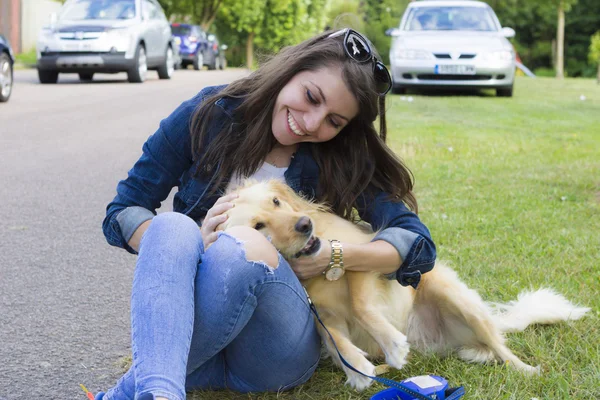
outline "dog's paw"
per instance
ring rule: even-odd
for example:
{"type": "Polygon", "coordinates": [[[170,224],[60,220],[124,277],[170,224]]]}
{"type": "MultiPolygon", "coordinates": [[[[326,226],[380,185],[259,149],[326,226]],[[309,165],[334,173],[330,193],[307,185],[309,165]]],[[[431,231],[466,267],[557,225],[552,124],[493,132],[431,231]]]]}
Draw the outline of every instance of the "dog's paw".
{"type": "MultiPolygon", "coordinates": [[[[348,385],[358,391],[361,391],[369,387],[373,382],[373,380],[357,373],[345,367],[344,367],[347,377],[346,385],[348,385]]],[[[367,375],[374,376],[376,375],[376,367],[367,360],[363,359],[365,360],[358,365],[353,365],[353,367],[367,375]]]]}
{"type": "Polygon", "coordinates": [[[401,335],[391,342],[384,350],[386,357],[386,362],[392,367],[397,369],[401,369],[407,362],[407,357],[409,353],[410,346],[405,337],[407,336],[401,335]]]}

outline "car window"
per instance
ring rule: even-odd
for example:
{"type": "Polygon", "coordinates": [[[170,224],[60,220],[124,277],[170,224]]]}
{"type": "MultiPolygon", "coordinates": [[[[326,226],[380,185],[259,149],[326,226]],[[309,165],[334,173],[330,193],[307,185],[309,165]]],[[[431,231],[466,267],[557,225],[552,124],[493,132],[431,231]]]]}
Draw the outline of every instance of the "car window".
{"type": "Polygon", "coordinates": [[[60,19],[67,20],[92,20],[96,19],[107,20],[132,19],[136,16],[135,0],[77,0],[68,3],[62,11],[60,15],[60,19]]]}
{"type": "Polygon", "coordinates": [[[415,7],[411,9],[403,30],[414,31],[444,31],[455,30],[478,31],[498,31],[491,10],[485,7],[453,6],[445,6],[443,7],[415,7]]]}
{"type": "Polygon", "coordinates": [[[173,35],[183,36],[187,36],[191,35],[191,27],[187,26],[177,25],[172,25],[171,27],[173,35]]]}

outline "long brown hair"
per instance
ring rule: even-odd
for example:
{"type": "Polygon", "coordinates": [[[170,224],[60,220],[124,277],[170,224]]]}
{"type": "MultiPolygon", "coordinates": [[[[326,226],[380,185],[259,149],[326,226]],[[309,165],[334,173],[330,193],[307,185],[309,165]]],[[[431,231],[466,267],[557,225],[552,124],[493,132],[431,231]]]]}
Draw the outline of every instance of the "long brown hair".
{"type": "Polygon", "coordinates": [[[346,85],[359,103],[359,114],[348,123],[337,136],[326,142],[311,144],[313,156],[320,169],[317,201],[326,203],[340,216],[350,218],[358,196],[370,186],[387,192],[393,200],[405,202],[411,209],[417,211],[417,202],[412,192],[413,182],[411,172],[386,145],[385,98],[376,93],[372,63],[359,63],[346,56],[343,46],[343,35],[329,38],[330,32],[326,32],[299,44],[285,48],[264,63],[248,77],[233,82],[220,92],[207,99],[198,107],[191,121],[192,151],[199,162],[196,173],[206,177],[214,175],[213,192],[224,185],[234,172],[242,176],[249,176],[259,168],[276,143],[275,136],[271,134],[272,114],[278,94],[295,75],[306,70],[314,71],[327,66],[339,66],[346,85]],[[235,124],[224,126],[212,141],[207,140],[210,122],[215,115],[215,102],[222,97],[239,98],[241,103],[235,112],[235,124]],[[374,122],[379,117],[380,133],[375,129],[374,122]]]}

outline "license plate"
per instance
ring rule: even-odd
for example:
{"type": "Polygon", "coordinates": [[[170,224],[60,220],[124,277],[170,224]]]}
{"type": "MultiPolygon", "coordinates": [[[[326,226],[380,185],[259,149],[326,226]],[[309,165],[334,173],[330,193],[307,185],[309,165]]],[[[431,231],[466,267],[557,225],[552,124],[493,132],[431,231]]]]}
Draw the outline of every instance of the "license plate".
{"type": "Polygon", "coordinates": [[[174,40],[177,45],[181,44],[181,38],[179,37],[175,37],[175,38],[174,40]]]}
{"type": "Polygon", "coordinates": [[[464,75],[473,75],[476,73],[475,66],[469,65],[436,65],[434,70],[435,74],[443,74],[464,75]]]}
{"type": "Polygon", "coordinates": [[[75,42],[71,43],[63,43],[62,48],[63,46],[63,51],[69,51],[73,52],[82,51],[87,51],[91,50],[91,44],[89,43],[75,42]]]}

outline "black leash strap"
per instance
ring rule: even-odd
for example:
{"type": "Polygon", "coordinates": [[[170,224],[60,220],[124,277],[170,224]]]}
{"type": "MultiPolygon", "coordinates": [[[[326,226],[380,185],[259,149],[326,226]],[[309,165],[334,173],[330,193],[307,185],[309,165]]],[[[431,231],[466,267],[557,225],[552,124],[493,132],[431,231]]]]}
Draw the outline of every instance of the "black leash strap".
{"type": "MultiPolygon", "coordinates": [[[[406,386],[399,382],[390,379],[368,375],[358,370],[348,363],[341,354],[331,334],[321,319],[305,287],[305,290],[311,311],[313,312],[318,321],[327,333],[333,344],[342,363],[348,368],[357,373],[390,387],[392,387],[410,395],[419,400],[437,400],[437,397],[432,397],[424,395],[406,386]]],[[[465,394],[464,388],[462,386],[455,388],[447,389],[445,400],[457,400],[465,394]]]]}

